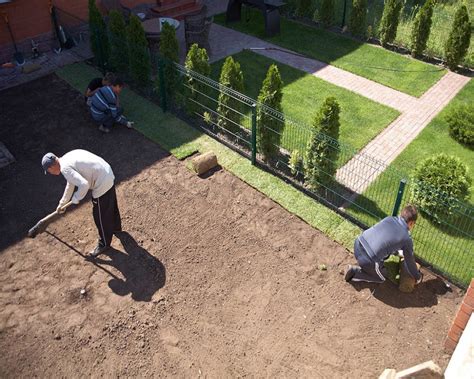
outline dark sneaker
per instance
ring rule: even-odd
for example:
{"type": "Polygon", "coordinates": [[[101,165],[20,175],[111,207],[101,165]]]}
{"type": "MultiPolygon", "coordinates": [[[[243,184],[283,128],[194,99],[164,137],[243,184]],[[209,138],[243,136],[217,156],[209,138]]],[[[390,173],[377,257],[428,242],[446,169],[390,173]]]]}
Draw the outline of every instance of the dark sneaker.
{"type": "Polygon", "coordinates": [[[346,282],[350,282],[355,275],[356,274],[356,270],[354,266],[350,265],[348,265],[348,268],[345,274],[345,276],[344,278],[346,282]]]}
{"type": "Polygon", "coordinates": [[[110,248],[107,246],[105,246],[97,245],[93,251],[91,251],[89,255],[92,257],[96,257],[105,252],[110,248]]]}
{"type": "Polygon", "coordinates": [[[104,133],[109,133],[110,131],[111,130],[103,125],[100,125],[99,127],[99,131],[103,132],[104,133]]]}

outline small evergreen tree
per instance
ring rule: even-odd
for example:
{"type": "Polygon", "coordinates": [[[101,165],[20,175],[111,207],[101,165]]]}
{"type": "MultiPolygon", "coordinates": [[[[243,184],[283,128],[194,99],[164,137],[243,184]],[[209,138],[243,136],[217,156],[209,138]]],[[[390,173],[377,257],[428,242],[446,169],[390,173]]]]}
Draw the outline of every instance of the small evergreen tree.
{"type": "Polygon", "coordinates": [[[312,0],[297,0],[296,10],[295,13],[297,17],[309,17],[311,13],[312,0]]]}
{"type": "Polygon", "coordinates": [[[110,48],[110,52],[109,67],[113,70],[120,73],[124,73],[128,72],[129,57],[128,56],[127,38],[126,25],[122,13],[112,9],[109,14],[109,21],[108,25],[110,48]]]}
{"type": "Polygon", "coordinates": [[[425,4],[421,8],[418,12],[415,18],[413,25],[411,37],[411,47],[412,51],[411,53],[413,57],[421,55],[425,49],[430,33],[434,5],[433,0],[426,0],[425,4]]]}
{"type": "Polygon", "coordinates": [[[172,97],[177,86],[178,75],[173,63],[177,63],[179,60],[179,46],[178,41],[176,36],[176,32],[175,28],[171,25],[166,22],[162,24],[162,28],[160,36],[160,46],[159,48],[160,54],[164,59],[164,72],[166,88],[167,93],[172,97]]]}
{"type": "Polygon", "coordinates": [[[147,86],[150,80],[151,68],[150,53],[149,55],[148,44],[143,27],[139,18],[135,15],[131,15],[127,29],[127,39],[129,58],[129,67],[132,78],[139,86],[147,86]]]}
{"type": "Polygon", "coordinates": [[[364,37],[367,31],[366,25],[367,7],[367,0],[353,0],[352,7],[349,24],[349,28],[352,34],[364,37]]]}
{"type": "MultiPolygon", "coordinates": [[[[240,102],[229,95],[222,89],[219,95],[217,112],[219,115],[218,122],[218,126],[231,132],[236,133],[240,132],[240,127],[239,127],[241,119],[240,113],[242,107],[240,102]]],[[[230,55],[226,59],[222,68],[219,82],[223,86],[230,88],[239,92],[243,92],[243,75],[239,63],[234,61],[230,55]]]]}
{"type": "MultiPolygon", "coordinates": [[[[262,154],[265,161],[268,162],[278,153],[282,133],[284,128],[284,124],[283,120],[278,119],[272,116],[260,106],[257,108],[257,150],[262,154]]],[[[258,102],[267,106],[277,111],[281,112],[282,90],[283,83],[277,66],[273,63],[268,70],[266,77],[263,82],[258,98],[258,102]]]]}
{"type": "Polygon", "coordinates": [[[386,47],[388,43],[392,43],[395,39],[399,22],[402,5],[402,0],[386,0],[384,6],[383,13],[380,25],[380,38],[382,46],[386,47]]]}
{"type": "Polygon", "coordinates": [[[457,10],[455,16],[452,28],[447,42],[445,51],[447,66],[452,70],[456,69],[457,65],[462,61],[466,54],[470,45],[471,27],[467,9],[465,5],[461,5],[457,10]]]}
{"type": "Polygon", "coordinates": [[[319,13],[319,17],[324,27],[328,28],[334,24],[334,20],[335,10],[334,0],[322,0],[319,13]]]}
{"type": "Polygon", "coordinates": [[[97,8],[95,0],[89,0],[88,4],[89,18],[90,42],[91,49],[94,55],[96,63],[98,66],[105,70],[107,66],[108,61],[109,57],[109,43],[107,33],[107,29],[104,21],[101,14],[97,8]]]}
{"type": "Polygon", "coordinates": [[[340,106],[334,97],[328,97],[319,110],[313,122],[313,133],[308,144],[304,161],[305,169],[305,179],[311,189],[316,190],[333,183],[337,167],[336,165],[339,153],[338,143],[340,122],[339,121],[340,106]]]}
{"type": "MultiPolygon", "coordinates": [[[[211,69],[207,52],[205,48],[199,48],[198,44],[193,44],[188,53],[185,62],[185,67],[188,69],[205,76],[209,76],[211,69]]],[[[188,101],[188,107],[187,105],[188,112],[192,114],[195,112],[199,111],[199,106],[193,101],[206,102],[205,96],[200,95],[200,93],[206,93],[208,88],[206,85],[194,79],[192,75],[187,75],[187,83],[189,87],[189,93],[188,98],[193,100],[188,101]]]]}

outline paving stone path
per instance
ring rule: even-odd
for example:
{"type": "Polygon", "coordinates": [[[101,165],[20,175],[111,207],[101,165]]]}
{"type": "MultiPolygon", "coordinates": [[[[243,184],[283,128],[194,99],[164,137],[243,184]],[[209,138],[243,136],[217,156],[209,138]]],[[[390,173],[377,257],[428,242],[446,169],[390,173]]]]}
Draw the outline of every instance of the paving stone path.
{"type": "Polygon", "coordinates": [[[255,52],[287,65],[294,67],[331,83],[359,94],[377,102],[396,109],[402,114],[370,142],[353,158],[337,172],[337,180],[356,193],[362,193],[377,177],[404,149],[468,82],[470,78],[449,71],[433,86],[419,98],[414,97],[322,62],[302,56],[252,36],[247,35],[219,25],[213,24],[210,35],[210,41],[212,53],[210,58],[213,62],[246,49],[251,49],[255,52]]]}

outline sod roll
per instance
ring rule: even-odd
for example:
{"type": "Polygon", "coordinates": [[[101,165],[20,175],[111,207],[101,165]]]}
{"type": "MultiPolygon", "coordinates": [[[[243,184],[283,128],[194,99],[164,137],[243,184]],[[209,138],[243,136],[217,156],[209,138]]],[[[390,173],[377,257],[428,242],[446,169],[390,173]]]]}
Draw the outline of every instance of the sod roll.
{"type": "MultiPolygon", "coordinates": [[[[413,292],[414,289],[416,284],[416,281],[409,273],[403,259],[401,259],[400,264],[400,272],[399,289],[400,291],[405,293],[409,293],[413,292]]],[[[417,262],[417,268],[419,271],[420,267],[420,266],[417,262]]]]}
{"type": "Polygon", "coordinates": [[[193,158],[192,161],[192,166],[194,171],[199,175],[201,175],[213,168],[217,166],[217,164],[218,164],[216,155],[212,152],[207,152],[205,153],[200,155],[193,158]]]}

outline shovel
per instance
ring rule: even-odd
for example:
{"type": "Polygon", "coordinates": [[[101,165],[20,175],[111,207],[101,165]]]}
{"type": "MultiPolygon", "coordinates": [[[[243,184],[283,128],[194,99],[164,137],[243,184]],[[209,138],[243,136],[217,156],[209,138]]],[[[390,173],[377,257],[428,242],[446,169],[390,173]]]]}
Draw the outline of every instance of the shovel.
{"type": "MultiPolygon", "coordinates": [[[[33,238],[34,238],[39,234],[45,231],[47,226],[51,222],[55,219],[57,215],[59,215],[58,211],[56,210],[39,221],[28,231],[28,237],[33,238]]],[[[64,210],[72,204],[72,203],[73,202],[69,202],[63,206],[64,210]]]]}
{"type": "Polygon", "coordinates": [[[14,55],[14,59],[20,67],[21,66],[26,62],[22,53],[18,51],[16,43],[9,22],[7,13],[3,12],[2,11],[4,19],[9,31],[14,47],[15,51],[14,55]]]}

